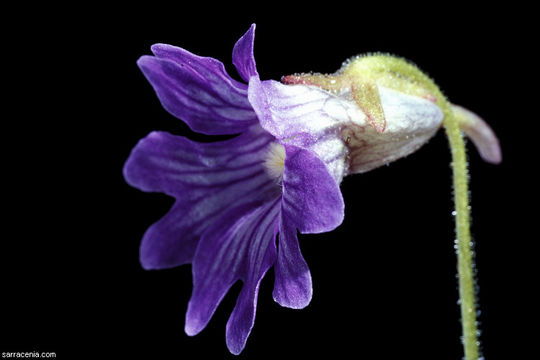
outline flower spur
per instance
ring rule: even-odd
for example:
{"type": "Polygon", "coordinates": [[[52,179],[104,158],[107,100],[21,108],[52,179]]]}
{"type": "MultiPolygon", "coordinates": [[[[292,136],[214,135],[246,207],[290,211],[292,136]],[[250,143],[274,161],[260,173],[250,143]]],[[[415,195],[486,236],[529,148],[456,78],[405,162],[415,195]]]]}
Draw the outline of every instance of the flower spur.
{"type": "MultiPolygon", "coordinates": [[[[280,305],[293,308],[304,308],[312,298],[311,276],[298,244],[297,233],[318,233],[332,230],[342,222],[345,206],[338,186],[345,175],[369,170],[411,153],[424,143],[440,128],[444,114],[427,92],[413,94],[380,85],[380,79],[370,79],[369,85],[353,90],[350,82],[344,81],[335,89],[336,80],[324,75],[295,75],[283,78],[283,83],[259,80],[253,55],[254,24],[233,48],[233,62],[240,76],[249,86],[233,79],[225,72],[223,64],[212,58],[199,57],[183,49],[161,44],[152,46],[153,56],[144,56],[137,62],[167,111],[186,122],[194,130],[208,135],[239,134],[230,140],[202,144],[163,132],[153,132],[136,145],[124,167],[124,175],[128,183],[144,191],[163,192],[177,199],[170,211],[146,231],[141,244],[140,257],[144,269],[161,269],[192,263],[193,290],[186,315],[185,332],[193,336],[205,327],[222,299],[233,284],[239,280],[244,283],[226,328],[227,346],[232,353],[240,354],[254,323],[259,283],[273,265],[275,277],[273,297],[280,305]]],[[[461,114],[471,129],[486,128],[485,123],[464,110],[461,114]]],[[[493,139],[479,134],[478,144],[493,144],[493,139]]]]}

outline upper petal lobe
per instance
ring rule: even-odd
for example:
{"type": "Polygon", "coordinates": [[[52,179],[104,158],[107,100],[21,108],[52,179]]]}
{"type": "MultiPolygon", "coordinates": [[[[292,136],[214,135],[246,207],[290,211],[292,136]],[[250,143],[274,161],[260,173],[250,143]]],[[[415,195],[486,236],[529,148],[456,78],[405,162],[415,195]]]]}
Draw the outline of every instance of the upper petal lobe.
{"type": "Polygon", "coordinates": [[[235,45],[233,51],[233,63],[237,69],[238,72],[242,78],[247,83],[252,76],[258,76],[256,65],[253,52],[254,42],[255,28],[255,24],[253,24],[243,37],[241,37],[235,45]]]}
{"type": "Polygon", "coordinates": [[[210,135],[239,133],[256,123],[257,119],[247,99],[247,86],[232,79],[225,71],[223,64],[215,59],[196,56],[182,49],[167,45],[158,44],[151,47],[157,56],[143,56],[138,60],[138,64],[144,74],[153,87],[164,108],[174,116],[184,121],[195,131],[210,135]]]}

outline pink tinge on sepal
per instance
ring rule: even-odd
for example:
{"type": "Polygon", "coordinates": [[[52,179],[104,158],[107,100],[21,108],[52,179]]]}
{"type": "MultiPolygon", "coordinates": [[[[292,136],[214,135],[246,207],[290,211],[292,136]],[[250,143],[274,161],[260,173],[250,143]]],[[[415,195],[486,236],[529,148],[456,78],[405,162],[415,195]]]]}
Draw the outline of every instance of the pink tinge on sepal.
{"type": "Polygon", "coordinates": [[[499,141],[494,132],[491,128],[484,120],[474,113],[460,106],[452,105],[452,109],[459,123],[460,127],[467,136],[473,143],[484,161],[494,164],[499,164],[502,160],[502,154],[499,141]]]}

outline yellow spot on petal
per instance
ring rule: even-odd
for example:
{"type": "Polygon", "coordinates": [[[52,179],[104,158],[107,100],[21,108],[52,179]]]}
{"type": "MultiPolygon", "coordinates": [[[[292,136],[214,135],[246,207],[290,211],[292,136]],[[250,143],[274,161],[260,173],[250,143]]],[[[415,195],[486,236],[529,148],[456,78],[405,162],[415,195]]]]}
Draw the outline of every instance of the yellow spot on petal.
{"type": "Polygon", "coordinates": [[[268,175],[279,183],[282,181],[284,167],[285,157],[285,150],[284,146],[276,142],[270,144],[267,153],[264,163],[265,168],[268,175]]]}

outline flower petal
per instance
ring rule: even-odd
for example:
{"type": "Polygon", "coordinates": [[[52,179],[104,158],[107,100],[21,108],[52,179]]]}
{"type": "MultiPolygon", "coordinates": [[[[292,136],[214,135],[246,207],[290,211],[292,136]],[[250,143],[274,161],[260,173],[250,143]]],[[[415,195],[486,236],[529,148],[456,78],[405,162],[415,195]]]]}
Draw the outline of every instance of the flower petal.
{"type": "Polygon", "coordinates": [[[280,220],[279,241],[278,256],[274,267],[275,275],[275,280],[273,294],[274,300],[282,306],[297,309],[301,309],[308,305],[311,300],[313,291],[311,277],[309,269],[301,253],[298,242],[296,226],[292,223],[292,219],[288,215],[284,214],[283,209],[280,220]]]}
{"type": "MultiPolygon", "coordinates": [[[[193,277],[194,287],[186,315],[186,321],[185,330],[188,335],[196,335],[206,326],[218,305],[229,289],[238,280],[245,277],[244,259],[253,236],[257,231],[262,220],[272,220],[263,218],[266,212],[260,210],[268,208],[268,204],[262,205],[249,203],[232,209],[211,225],[205,232],[197,249],[193,262],[193,277]]],[[[272,203],[277,204],[278,196],[272,203]]]]}
{"type": "Polygon", "coordinates": [[[269,144],[273,141],[273,137],[264,132],[259,126],[255,126],[245,133],[231,140],[204,144],[193,142],[185,138],[161,132],[151,133],[134,148],[124,168],[124,177],[129,184],[144,191],[157,191],[164,192],[176,198],[176,203],[167,215],[148,229],[143,238],[141,246],[141,261],[143,266],[148,269],[166,268],[180,265],[191,261],[193,250],[188,254],[176,250],[185,248],[184,243],[189,244],[190,249],[198,240],[207,226],[221,216],[227,209],[249,203],[258,202],[262,203],[275,195],[280,190],[271,178],[267,175],[263,164],[269,144]]]}
{"type": "Polygon", "coordinates": [[[235,45],[233,51],[233,62],[239,74],[245,82],[249,82],[250,76],[258,76],[255,60],[253,52],[255,31],[255,24],[252,24],[249,30],[238,41],[235,45]]]}
{"type": "Polygon", "coordinates": [[[260,283],[265,274],[275,261],[276,256],[275,239],[278,230],[277,225],[279,213],[279,197],[274,201],[268,202],[251,213],[245,220],[244,230],[236,235],[238,242],[249,242],[247,252],[241,255],[244,260],[241,274],[244,284],[238,298],[234,309],[227,323],[226,330],[226,340],[229,350],[234,354],[239,354],[243,349],[254,324],[258,292],[260,283]]]}
{"type": "Polygon", "coordinates": [[[441,109],[432,101],[426,98],[406,94],[388,88],[380,87],[379,92],[386,119],[386,127],[384,133],[378,133],[372,128],[362,127],[362,131],[358,131],[355,126],[347,129],[343,134],[348,144],[350,161],[349,168],[349,173],[363,173],[406,156],[417,150],[429,140],[440,129],[444,115],[441,109]]]}
{"type": "Polygon", "coordinates": [[[195,253],[199,238],[198,233],[200,233],[197,228],[191,234],[190,229],[195,226],[201,226],[186,219],[186,212],[193,212],[197,205],[188,204],[187,209],[185,201],[176,201],[167,214],[148,228],[144,234],[142,240],[140,247],[140,261],[143,268],[147,270],[169,268],[184,264],[190,263],[195,253]]]}
{"type": "Polygon", "coordinates": [[[285,145],[286,154],[283,177],[282,216],[291,218],[294,225],[303,233],[319,233],[333,230],[340,225],[344,217],[344,201],[338,184],[328,171],[324,163],[312,152],[290,145],[285,145]]]}
{"type": "Polygon", "coordinates": [[[222,63],[212,58],[205,58],[194,55],[180,48],[162,44],[156,44],[152,48],[157,57],[143,56],[137,62],[140,68],[153,87],[164,108],[174,116],[184,121],[195,131],[210,135],[239,133],[255,123],[257,119],[247,99],[247,91],[246,86],[230,78],[226,72],[222,63]]]}
{"type": "MultiPolygon", "coordinates": [[[[336,180],[340,182],[346,172],[346,163],[347,149],[341,138],[341,128],[350,121],[349,108],[343,107],[349,105],[317,87],[284,85],[272,80],[262,82],[256,77],[251,77],[249,85],[248,96],[251,103],[260,120],[261,126],[284,143],[293,145],[313,151],[322,159],[336,180]]],[[[358,109],[363,121],[367,124],[365,115],[358,109]]]]}
{"type": "Polygon", "coordinates": [[[302,233],[318,233],[332,230],[342,223],[344,215],[344,202],[338,184],[328,171],[324,163],[314,154],[306,150],[290,145],[285,145],[286,154],[283,178],[283,192],[281,208],[279,245],[278,250],[278,256],[275,266],[275,282],[273,296],[276,302],[283,306],[294,308],[302,308],[308,305],[312,296],[312,284],[309,269],[300,251],[296,231],[297,227],[302,233]]]}
{"type": "Polygon", "coordinates": [[[379,93],[386,120],[385,132],[378,132],[369,124],[369,120],[360,108],[345,94],[335,94],[310,85],[286,85],[273,81],[261,81],[255,76],[250,79],[248,97],[260,120],[261,126],[286,144],[294,145],[314,152],[325,164],[338,182],[347,174],[365,172],[412,153],[432,137],[439,128],[443,117],[442,111],[437,105],[426,99],[401,93],[384,87],[379,87],[379,93]]]}

